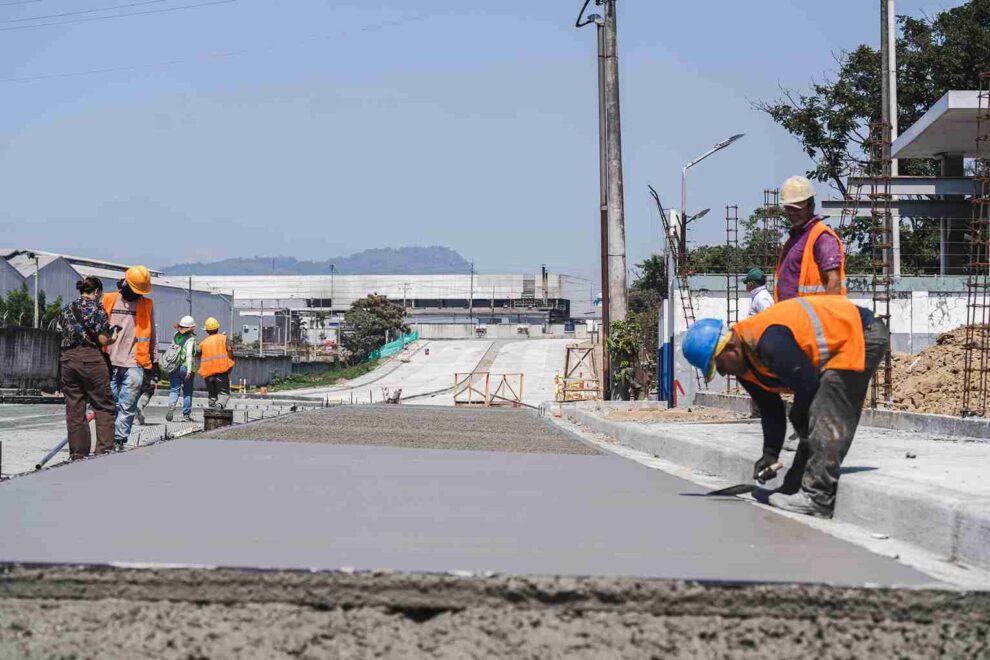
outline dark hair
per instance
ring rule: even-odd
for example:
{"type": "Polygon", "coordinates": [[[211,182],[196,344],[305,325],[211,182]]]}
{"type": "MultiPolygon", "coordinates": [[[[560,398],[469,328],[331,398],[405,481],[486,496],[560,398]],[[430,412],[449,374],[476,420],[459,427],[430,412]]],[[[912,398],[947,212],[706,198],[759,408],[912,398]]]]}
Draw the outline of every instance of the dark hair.
{"type": "Polygon", "coordinates": [[[90,276],[76,282],[76,289],[81,294],[89,294],[98,291],[102,291],[104,287],[102,281],[98,278],[94,276],[90,276]]]}

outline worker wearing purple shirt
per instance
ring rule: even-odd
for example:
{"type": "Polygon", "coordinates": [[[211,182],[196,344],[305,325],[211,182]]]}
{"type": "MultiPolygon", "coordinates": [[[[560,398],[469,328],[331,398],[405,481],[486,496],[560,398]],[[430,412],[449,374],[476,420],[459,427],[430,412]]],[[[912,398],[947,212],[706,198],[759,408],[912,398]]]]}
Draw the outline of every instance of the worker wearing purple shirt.
{"type": "Polygon", "coordinates": [[[823,216],[815,215],[815,192],[809,180],[804,177],[796,176],[788,179],[781,190],[781,202],[786,216],[791,224],[788,238],[781,251],[777,271],[777,280],[774,295],[777,302],[796,297],[810,295],[845,295],[847,291],[844,270],[844,249],[838,236],[823,221],[823,216]],[[813,238],[814,242],[809,250],[808,241],[813,238]]]}

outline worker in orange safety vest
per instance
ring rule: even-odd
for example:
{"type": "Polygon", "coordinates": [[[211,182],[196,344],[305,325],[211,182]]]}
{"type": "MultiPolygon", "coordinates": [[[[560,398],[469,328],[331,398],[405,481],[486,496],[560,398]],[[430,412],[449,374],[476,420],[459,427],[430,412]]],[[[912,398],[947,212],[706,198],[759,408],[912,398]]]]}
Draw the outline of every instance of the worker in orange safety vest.
{"type": "Polygon", "coordinates": [[[774,477],[781,466],[778,462],[786,433],[787,417],[781,393],[793,393],[794,400],[788,417],[800,439],[796,453],[782,486],[772,493],[758,489],[753,495],[774,507],[820,517],[832,517],[841,464],[853,440],[871,379],[889,347],[889,331],[869,310],[856,306],[844,296],[814,296],[787,300],[727,328],[721,319],[700,319],[686,333],[682,349],[686,359],[710,380],[716,371],[722,375],[735,375],[760,408],[763,436],[763,456],[754,464],[754,478],[762,483],[774,477]]]}
{"type": "Polygon", "coordinates": [[[151,274],[145,266],[139,265],[127,269],[123,278],[116,283],[118,291],[103,295],[103,304],[111,326],[119,329],[116,342],[104,349],[108,356],[111,372],[111,389],[116,401],[116,410],[114,439],[115,447],[120,450],[128,440],[137,410],[137,406],[146,371],[157,381],[158,375],[158,356],[153,301],[147,296],[151,291],[151,274]]]}
{"type": "Polygon", "coordinates": [[[205,322],[204,327],[208,336],[199,344],[200,356],[200,366],[199,373],[206,383],[208,394],[208,407],[222,409],[227,406],[230,396],[230,373],[235,364],[232,347],[227,337],[219,332],[220,325],[216,318],[210,317],[205,322]]]}

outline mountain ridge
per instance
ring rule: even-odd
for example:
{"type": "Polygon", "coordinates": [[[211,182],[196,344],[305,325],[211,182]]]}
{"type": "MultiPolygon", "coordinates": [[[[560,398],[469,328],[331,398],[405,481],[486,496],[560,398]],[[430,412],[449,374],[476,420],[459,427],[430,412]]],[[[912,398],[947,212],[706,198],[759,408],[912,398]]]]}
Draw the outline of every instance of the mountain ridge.
{"type": "Polygon", "coordinates": [[[470,272],[471,263],[454,250],[441,246],[410,246],[397,248],[376,248],[359,251],[348,256],[336,257],[318,261],[304,260],[283,256],[263,256],[229,258],[213,262],[195,262],[175,264],[162,269],[166,275],[184,276],[209,275],[308,275],[329,274],[332,263],[336,274],[454,274],[470,272]]]}

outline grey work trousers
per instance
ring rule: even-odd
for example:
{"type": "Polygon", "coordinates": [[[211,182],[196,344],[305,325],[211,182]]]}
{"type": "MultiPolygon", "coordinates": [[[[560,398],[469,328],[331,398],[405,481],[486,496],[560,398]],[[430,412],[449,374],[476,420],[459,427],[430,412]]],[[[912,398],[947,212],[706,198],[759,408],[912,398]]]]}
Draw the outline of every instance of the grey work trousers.
{"type": "Polygon", "coordinates": [[[816,503],[831,509],[834,505],[841,466],[854,438],[871,380],[889,347],[889,332],[882,322],[874,321],[864,331],[866,355],[864,371],[832,370],[824,371],[809,411],[808,437],[801,440],[780,492],[793,493],[802,488],[816,503]]]}

